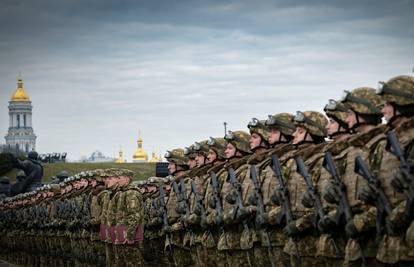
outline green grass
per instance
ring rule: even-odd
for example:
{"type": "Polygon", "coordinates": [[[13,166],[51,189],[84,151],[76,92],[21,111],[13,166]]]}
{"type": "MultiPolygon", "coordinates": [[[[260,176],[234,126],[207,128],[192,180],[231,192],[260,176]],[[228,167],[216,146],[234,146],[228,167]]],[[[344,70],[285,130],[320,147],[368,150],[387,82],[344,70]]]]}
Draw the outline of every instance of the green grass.
{"type": "MultiPolygon", "coordinates": [[[[55,163],[53,164],[44,164],[44,173],[43,182],[47,183],[51,181],[52,176],[55,176],[59,171],[65,170],[71,175],[73,175],[83,171],[99,169],[118,168],[127,169],[132,171],[135,173],[134,178],[136,180],[142,180],[146,179],[151,176],[155,176],[155,163],[55,163]]],[[[9,177],[13,181],[15,180],[16,174],[19,171],[15,169],[3,175],[9,177]]]]}

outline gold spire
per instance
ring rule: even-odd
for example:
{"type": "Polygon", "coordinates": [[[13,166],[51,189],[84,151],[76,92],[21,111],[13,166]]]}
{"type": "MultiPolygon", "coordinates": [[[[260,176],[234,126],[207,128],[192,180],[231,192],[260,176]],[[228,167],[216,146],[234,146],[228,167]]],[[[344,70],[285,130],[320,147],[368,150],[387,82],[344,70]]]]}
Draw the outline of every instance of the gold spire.
{"type": "Polygon", "coordinates": [[[23,82],[21,77],[19,74],[18,82],[18,86],[16,90],[13,94],[11,98],[11,101],[22,101],[26,102],[30,101],[30,99],[28,95],[26,93],[23,88],[23,82]]]}
{"type": "Polygon", "coordinates": [[[142,141],[141,135],[139,132],[139,136],[137,142],[138,147],[137,148],[133,156],[133,161],[136,162],[147,162],[148,160],[148,155],[142,147],[143,139],[142,141]]]}
{"type": "Polygon", "coordinates": [[[149,161],[149,162],[154,163],[159,162],[159,158],[157,157],[155,152],[152,152],[152,157],[149,161]]]}
{"type": "Polygon", "coordinates": [[[118,163],[126,163],[126,160],[125,160],[122,148],[119,150],[119,155],[115,162],[118,163]]]}

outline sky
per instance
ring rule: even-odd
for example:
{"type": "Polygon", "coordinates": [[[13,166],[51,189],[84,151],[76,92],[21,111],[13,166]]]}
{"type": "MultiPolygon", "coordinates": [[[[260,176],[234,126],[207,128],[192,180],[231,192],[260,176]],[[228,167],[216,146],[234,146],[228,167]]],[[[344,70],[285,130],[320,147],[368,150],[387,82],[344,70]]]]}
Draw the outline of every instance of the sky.
{"type": "Polygon", "coordinates": [[[164,154],[166,150],[186,146],[209,137],[223,137],[223,122],[227,121],[229,130],[247,130],[246,126],[251,118],[265,119],[268,114],[312,110],[321,111],[330,98],[339,99],[343,91],[363,86],[377,87],[379,81],[386,81],[397,75],[413,75],[414,59],[414,0],[339,1],[224,1],[153,0],[148,1],[70,0],[65,1],[45,0],[0,0],[0,143],[4,143],[8,127],[8,101],[16,88],[17,76],[21,72],[26,92],[30,95],[33,106],[33,122],[38,153],[67,152],[69,160],[78,160],[98,149],[108,156],[115,156],[121,146],[130,162],[135,149],[138,133],[141,132],[146,151],[164,154]]]}

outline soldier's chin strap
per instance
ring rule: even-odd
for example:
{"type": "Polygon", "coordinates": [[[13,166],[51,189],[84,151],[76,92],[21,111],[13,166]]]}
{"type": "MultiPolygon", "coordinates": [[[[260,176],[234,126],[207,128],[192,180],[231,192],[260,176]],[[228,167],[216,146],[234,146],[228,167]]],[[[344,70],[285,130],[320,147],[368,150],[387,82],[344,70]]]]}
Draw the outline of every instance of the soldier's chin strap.
{"type": "Polygon", "coordinates": [[[342,134],[346,134],[350,133],[350,130],[348,130],[344,128],[338,123],[338,127],[336,132],[328,136],[331,138],[342,134]],[[341,132],[341,128],[343,129],[341,132]]]}
{"type": "MultiPolygon", "coordinates": [[[[314,143],[314,141],[308,140],[307,141],[307,136],[308,138],[309,134],[307,130],[306,133],[303,139],[304,140],[302,140],[296,144],[294,144],[294,146],[296,149],[301,145],[307,143],[314,143]]],[[[312,138],[311,135],[310,137],[312,138]]]]}

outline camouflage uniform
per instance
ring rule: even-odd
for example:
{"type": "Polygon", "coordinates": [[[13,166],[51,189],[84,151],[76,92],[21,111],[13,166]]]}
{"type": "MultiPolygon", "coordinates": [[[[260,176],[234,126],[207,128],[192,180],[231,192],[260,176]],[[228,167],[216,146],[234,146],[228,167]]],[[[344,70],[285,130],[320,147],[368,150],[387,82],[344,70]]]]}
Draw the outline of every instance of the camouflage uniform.
{"type": "MultiPolygon", "coordinates": [[[[398,158],[387,149],[387,143],[385,139],[382,139],[375,148],[375,157],[371,164],[374,172],[378,173],[378,178],[385,193],[393,209],[391,214],[388,215],[391,229],[394,233],[384,235],[379,245],[378,252],[376,257],[378,261],[389,264],[401,263],[414,260],[414,246],[409,247],[409,236],[404,237],[405,232],[408,222],[404,214],[406,203],[406,197],[403,190],[399,190],[393,187],[393,182],[402,176],[391,179],[395,171],[395,168],[401,165],[398,158]]],[[[414,77],[406,76],[397,76],[385,83],[378,93],[382,96],[385,101],[394,107],[394,116],[388,123],[389,131],[394,131],[397,137],[404,155],[409,162],[414,159],[414,151],[412,142],[414,137],[414,120],[411,106],[414,104],[414,77]],[[400,112],[401,116],[395,113],[400,112]]]]}
{"type": "Polygon", "coordinates": [[[283,172],[289,192],[290,204],[294,220],[284,228],[284,232],[290,237],[284,248],[284,252],[290,255],[292,267],[298,264],[297,257],[300,256],[303,266],[316,266],[321,263],[314,257],[316,253],[316,246],[318,239],[315,233],[312,219],[314,215],[314,210],[303,205],[302,198],[307,191],[304,179],[297,171],[295,157],[301,157],[309,169],[309,172],[314,183],[316,183],[319,176],[319,169],[315,164],[320,155],[316,154],[324,148],[323,138],[327,135],[325,129],[327,122],[325,116],[317,112],[311,111],[301,113],[299,111],[295,117],[295,124],[306,129],[306,135],[310,134],[314,141],[312,142],[303,141],[295,145],[297,149],[291,151],[282,156],[280,160],[282,165],[283,172]],[[319,138],[320,144],[316,143],[319,138]]]}

